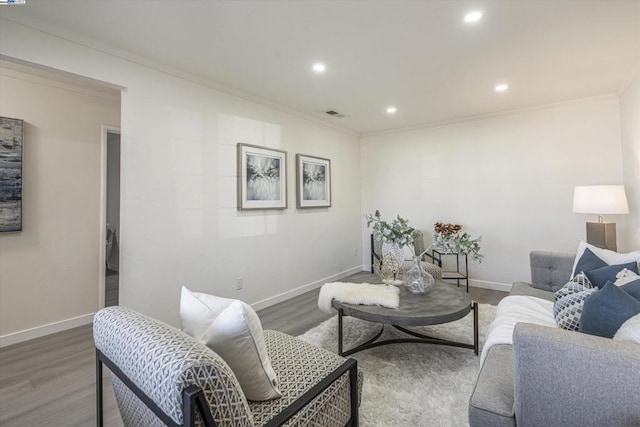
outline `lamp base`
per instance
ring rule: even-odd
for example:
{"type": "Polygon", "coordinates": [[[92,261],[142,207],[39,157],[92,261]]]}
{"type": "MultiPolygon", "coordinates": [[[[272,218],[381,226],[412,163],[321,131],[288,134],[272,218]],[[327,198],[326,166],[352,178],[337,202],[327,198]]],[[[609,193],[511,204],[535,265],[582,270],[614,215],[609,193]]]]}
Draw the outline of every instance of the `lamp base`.
{"type": "Polygon", "coordinates": [[[587,243],[591,244],[597,247],[610,250],[617,251],[616,234],[616,223],[609,223],[587,222],[586,225],[586,231],[587,243]]]}

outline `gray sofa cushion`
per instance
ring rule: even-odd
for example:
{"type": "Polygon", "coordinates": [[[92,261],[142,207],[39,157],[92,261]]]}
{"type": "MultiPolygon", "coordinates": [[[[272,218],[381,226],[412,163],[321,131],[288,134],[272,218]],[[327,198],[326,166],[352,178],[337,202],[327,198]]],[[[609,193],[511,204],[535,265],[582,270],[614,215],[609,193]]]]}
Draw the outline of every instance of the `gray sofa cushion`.
{"type": "Polygon", "coordinates": [[[575,258],[575,254],[563,253],[558,253],[543,251],[533,251],[530,253],[531,273],[531,282],[536,288],[548,291],[556,291],[570,280],[575,258]]]}
{"type": "Polygon", "coordinates": [[[509,295],[518,295],[531,296],[551,301],[554,301],[554,292],[550,291],[534,288],[531,284],[523,282],[515,282],[512,286],[512,288],[509,295]]]}

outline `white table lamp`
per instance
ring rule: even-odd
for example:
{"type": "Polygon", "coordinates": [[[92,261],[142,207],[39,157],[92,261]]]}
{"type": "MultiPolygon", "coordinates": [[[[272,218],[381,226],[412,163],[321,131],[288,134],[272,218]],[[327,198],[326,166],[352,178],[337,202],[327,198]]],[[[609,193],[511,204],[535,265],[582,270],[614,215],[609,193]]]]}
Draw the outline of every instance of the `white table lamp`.
{"type": "Polygon", "coordinates": [[[623,185],[600,185],[596,186],[576,186],[574,191],[573,208],[574,213],[598,214],[598,222],[586,222],[587,242],[598,247],[616,251],[617,249],[616,236],[616,227],[615,223],[606,223],[603,219],[603,214],[629,214],[629,209],[623,185]]]}

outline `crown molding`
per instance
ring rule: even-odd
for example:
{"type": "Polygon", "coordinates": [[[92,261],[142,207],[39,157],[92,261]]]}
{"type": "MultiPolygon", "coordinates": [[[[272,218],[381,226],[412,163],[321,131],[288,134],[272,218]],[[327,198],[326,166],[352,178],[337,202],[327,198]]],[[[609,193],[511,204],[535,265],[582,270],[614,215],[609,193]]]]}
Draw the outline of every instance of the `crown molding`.
{"type": "Polygon", "coordinates": [[[583,103],[606,99],[618,99],[618,97],[614,92],[605,94],[551,103],[542,104],[534,106],[498,111],[498,112],[469,116],[457,119],[427,123],[375,132],[365,133],[361,134],[361,139],[379,136],[406,132],[423,129],[440,127],[488,119],[491,118],[511,115],[563,106],[583,103]]]}

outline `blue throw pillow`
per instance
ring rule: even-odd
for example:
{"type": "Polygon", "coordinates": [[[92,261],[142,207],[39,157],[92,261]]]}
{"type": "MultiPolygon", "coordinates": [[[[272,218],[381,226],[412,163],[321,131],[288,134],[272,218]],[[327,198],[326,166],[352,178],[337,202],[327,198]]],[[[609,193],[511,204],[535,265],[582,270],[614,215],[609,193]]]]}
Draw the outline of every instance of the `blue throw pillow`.
{"type": "Polygon", "coordinates": [[[635,280],[626,284],[621,286],[621,290],[622,289],[629,294],[635,298],[639,300],[640,300],[640,279],[635,280]]]}
{"type": "Polygon", "coordinates": [[[584,272],[592,285],[599,288],[603,288],[608,281],[615,282],[616,280],[616,275],[624,269],[628,269],[628,270],[638,274],[637,262],[636,261],[625,264],[612,265],[591,270],[584,272]]]}
{"type": "Polygon", "coordinates": [[[576,265],[574,273],[577,274],[581,272],[588,271],[608,266],[608,264],[596,255],[587,247],[576,265]]]}
{"type": "Polygon", "coordinates": [[[640,313],[640,301],[609,281],[603,288],[589,296],[585,300],[579,326],[579,332],[610,338],[612,338],[623,323],[630,318],[640,313]]]}

